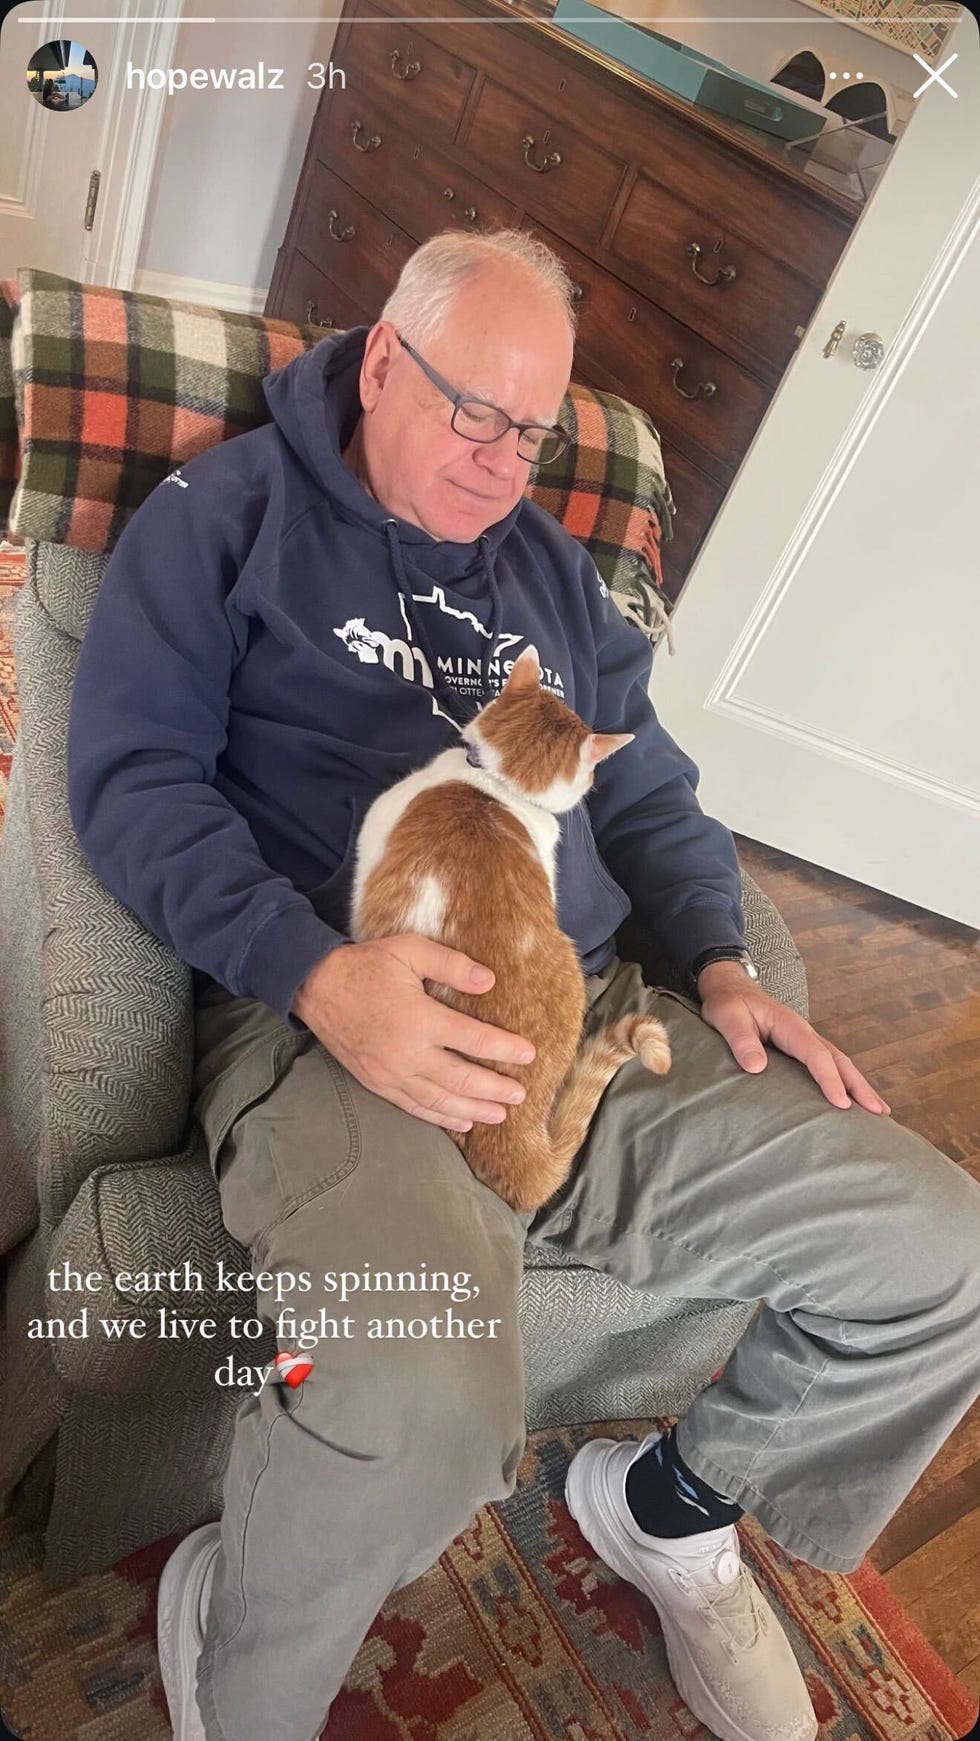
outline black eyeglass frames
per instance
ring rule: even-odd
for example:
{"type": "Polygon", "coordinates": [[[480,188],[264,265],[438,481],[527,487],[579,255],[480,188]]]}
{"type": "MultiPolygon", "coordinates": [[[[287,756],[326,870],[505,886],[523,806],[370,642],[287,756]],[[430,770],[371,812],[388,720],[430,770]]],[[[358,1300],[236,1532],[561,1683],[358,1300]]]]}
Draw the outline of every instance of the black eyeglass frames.
{"type": "Polygon", "coordinates": [[[459,393],[400,335],[396,334],[399,342],[437,388],[453,405],[451,425],[455,432],[472,442],[488,444],[498,440],[512,427],[518,430],[517,452],[524,460],[537,465],[549,465],[568,449],[571,437],[560,426],[552,427],[535,424],[521,424],[512,419],[500,408],[480,399],[459,393]]]}

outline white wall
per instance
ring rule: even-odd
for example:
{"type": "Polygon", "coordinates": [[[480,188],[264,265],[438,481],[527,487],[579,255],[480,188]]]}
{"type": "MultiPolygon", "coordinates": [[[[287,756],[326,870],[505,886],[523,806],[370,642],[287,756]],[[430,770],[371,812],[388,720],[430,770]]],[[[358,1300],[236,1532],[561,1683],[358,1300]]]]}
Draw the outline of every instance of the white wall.
{"type": "MultiPolygon", "coordinates": [[[[298,24],[233,23],[214,26],[182,23],[173,58],[173,67],[284,67],[283,91],[187,89],[169,96],[140,252],[138,286],[152,287],[145,274],[163,275],[151,283],[155,290],[174,278],[256,293],[252,303],[260,308],[284,233],[319,93],[307,87],[309,62],[328,63],[338,20],[298,24]]],[[[208,14],[235,16],[240,10],[239,0],[209,0],[208,14]]],[[[228,294],[223,305],[245,304],[245,297],[228,294]]]]}

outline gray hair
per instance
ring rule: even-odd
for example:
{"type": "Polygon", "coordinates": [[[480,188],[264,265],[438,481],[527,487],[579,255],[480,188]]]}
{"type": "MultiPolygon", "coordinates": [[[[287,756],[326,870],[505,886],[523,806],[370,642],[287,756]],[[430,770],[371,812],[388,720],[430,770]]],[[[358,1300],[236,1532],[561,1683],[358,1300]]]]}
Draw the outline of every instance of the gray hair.
{"type": "Polygon", "coordinates": [[[576,319],[572,282],[559,256],[545,243],[526,231],[508,229],[479,233],[450,229],[433,236],[410,256],[378,317],[393,324],[411,342],[420,348],[439,332],[459,292],[486,268],[505,258],[523,266],[542,290],[553,295],[575,337],[576,319]]]}

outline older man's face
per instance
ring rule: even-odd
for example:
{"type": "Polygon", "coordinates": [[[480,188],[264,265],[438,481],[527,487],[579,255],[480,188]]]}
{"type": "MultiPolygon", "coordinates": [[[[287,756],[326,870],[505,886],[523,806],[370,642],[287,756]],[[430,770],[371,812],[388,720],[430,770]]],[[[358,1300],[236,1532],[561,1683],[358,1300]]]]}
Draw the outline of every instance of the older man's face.
{"type": "MultiPolygon", "coordinates": [[[[451,426],[453,406],[400,344],[390,323],[380,322],[370,332],[361,375],[363,457],[371,490],[383,507],[441,540],[469,542],[509,513],[526,489],[531,464],[517,454],[518,432],[513,428],[492,444],[477,444],[456,433],[451,426]]],[[[417,348],[428,363],[459,392],[490,401],[521,423],[555,424],[569,380],[574,342],[557,301],[529,287],[525,275],[488,273],[460,295],[439,334],[417,348]]]]}

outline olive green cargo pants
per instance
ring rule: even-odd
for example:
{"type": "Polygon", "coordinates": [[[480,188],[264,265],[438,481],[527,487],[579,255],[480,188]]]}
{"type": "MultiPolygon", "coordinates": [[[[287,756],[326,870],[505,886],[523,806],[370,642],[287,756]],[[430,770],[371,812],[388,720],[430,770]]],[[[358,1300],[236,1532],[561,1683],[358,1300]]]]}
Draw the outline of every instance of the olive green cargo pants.
{"type": "Polygon", "coordinates": [[[270,1381],[240,1405],[226,1477],[220,1543],[197,1686],[209,1741],[314,1741],[366,1633],[390,1593],[427,1569],[484,1504],[511,1496],[525,1442],[523,1362],[517,1311],[525,1237],[547,1239],[634,1288],[670,1295],[764,1302],[717,1381],[698,1396],[678,1427],[679,1450],[695,1472],[755,1516],[786,1552],[829,1571],[853,1570],[980,1391],[980,1187],[952,1161],[888,1117],[830,1105],[803,1066],[770,1046],[764,1072],[746,1074],[691,1001],[644,986],[638,965],[618,961],[588,981],[590,1028],[630,1009],[654,1009],[669,1029],[674,1064],[664,1079],[627,1063],[608,1086],[567,1183],[543,1209],[520,1216],[474,1177],[450,1136],[363,1088],[310,1033],[293,1031],[270,1009],[206,981],[199,1001],[195,1112],[205,1134],[228,1231],[250,1251],[253,1267],[285,1282],[256,1309],[276,1327],[278,1347],[295,1351],[303,1318],[321,1331],[310,1351],[314,1369],[298,1389],[270,1381]],[[365,1274],[406,1272],[400,1293],[354,1288],[365,1274]],[[416,1328],[404,1335],[384,1333],[392,1319],[416,1328]],[[443,1291],[415,1291],[442,1271],[443,1291]]]}

